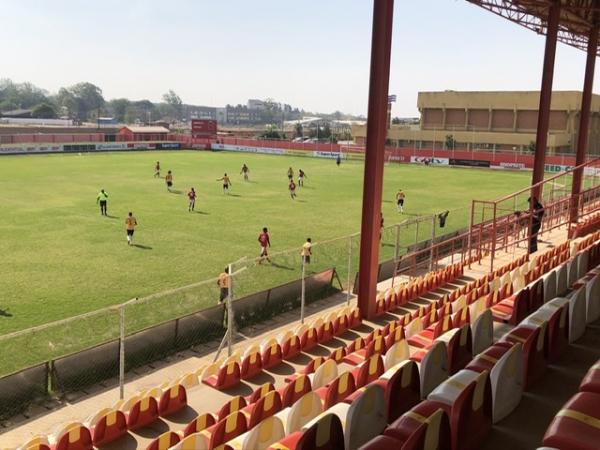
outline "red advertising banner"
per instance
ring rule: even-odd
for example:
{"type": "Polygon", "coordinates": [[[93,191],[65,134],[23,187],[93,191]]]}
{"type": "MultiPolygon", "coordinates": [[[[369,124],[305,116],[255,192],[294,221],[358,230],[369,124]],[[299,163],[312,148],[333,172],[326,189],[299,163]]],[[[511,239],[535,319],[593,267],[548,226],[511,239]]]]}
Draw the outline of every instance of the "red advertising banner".
{"type": "Polygon", "coordinates": [[[199,136],[217,136],[217,121],[208,119],[193,119],[191,122],[192,131],[192,135],[196,137],[199,136]]]}

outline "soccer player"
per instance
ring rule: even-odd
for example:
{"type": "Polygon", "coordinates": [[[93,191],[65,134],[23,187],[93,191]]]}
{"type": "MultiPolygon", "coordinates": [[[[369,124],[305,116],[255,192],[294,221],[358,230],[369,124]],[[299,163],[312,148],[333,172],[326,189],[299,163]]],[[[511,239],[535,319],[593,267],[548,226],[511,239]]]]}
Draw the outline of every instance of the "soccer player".
{"type": "Polygon", "coordinates": [[[258,240],[261,248],[259,264],[261,264],[266,259],[269,263],[271,262],[268,256],[268,248],[271,246],[270,242],[270,238],[268,232],[268,228],[264,227],[261,234],[259,235],[258,240]]]}
{"type": "Polygon", "coordinates": [[[304,185],[304,179],[306,176],[305,172],[301,169],[299,169],[298,184],[298,186],[303,187],[304,185]]]}
{"type": "Polygon", "coordinates": [[[290,166],[287,172],[288,179],[291,181],[292,179],[293,181],[294,173],[294,172],[291,166],[290,166]]]}
{"type": "Polygon", "coordinates": [[[229,281],[230,283],[229,269],[227,266],[219,276],[217,283],[220,289],[219,303],[223,308],[223,325],[225,329],[227,326],[227,306],[225,301],[229,294],[229,281]]]}
{"type": "Polygon", "coordinates": [[[171,170],[169,170],[165,178],[166,183],[168,191],[171,192],[171,189],[173,185],[173,176],[171,170]]]}
{"type": "Polygon", "coordinates": [[[138,224],[136,219],[133,215],[132,212],[128,212],[128,216],[126,219],[126,225],[127,237],[128,245],[133,245],[133,237],[135,229],[135,228],[138,224]]]}
{"type": "Polygon", "coordinates": [[[108,195],[103,188],[97,195],[97,205],[99,202],[101,213],[101,215],[107,216],[107,203],[108,195]]]}
{"type": "Polygon", "coordinates": [[[396,195],[397,207],[399,212],[402,213],[403,213],[403,208],[405,196],[404,191],[403,193],[402,189],[399,189],[396,195]]]}
{"type": "Polygon", "coordinates": [[[307,238],[306,242],[303,246],[301,251],[301,255],[303,264],[309,264],[310,262],[310,258],[312,254],[312,243],[311,238],[307,238]]]}
{"type": "Polygon", "coordinates": [[[190,212],[194,211],[195,206],[196,194],[196,193],[193,187],[191,187],[191,189],[188,193],[189,204],[188,211],[190,212]]]}
{"type": "Polygon", "coordinates": [[[229,193],[229,188],[232,184],[230,179],[227,174],[228,173],[224,173],[224,176],[216,181],[223,181],[223,193],[229,193]]]}
{"type": "Polygon", "coordinates": [[[292,178],[289,182],[289,189],[292,200],[294,200],[296,196],[296,191],[295,193],[296,187],[296,185],[292,178]]]}
{"type": "Polygon", "coordinates": [[[160,163],[158,160],[155,165],[155,172],[154,177],[160,177],[160,163]]]}
{"type": "Polygon", "coordinates": [[[241,169],[240,175],[241,174],[243,174],[244,178],[245,181],[249,181],[249,170],[248,166],[244,163],[241,169]]]}

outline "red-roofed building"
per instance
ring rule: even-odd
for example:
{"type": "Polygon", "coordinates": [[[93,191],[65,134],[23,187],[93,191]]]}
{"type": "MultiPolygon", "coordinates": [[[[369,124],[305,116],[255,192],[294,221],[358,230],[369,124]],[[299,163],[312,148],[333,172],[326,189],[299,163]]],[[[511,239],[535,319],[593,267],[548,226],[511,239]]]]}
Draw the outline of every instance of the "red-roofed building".
{"type": "Polygon", "coordinates": [[[168,140],[169,129],[159,126],[125,126],[119,130],[119,135],[123,137],[122,140],[133,141],[161,141],[168,140]]]}

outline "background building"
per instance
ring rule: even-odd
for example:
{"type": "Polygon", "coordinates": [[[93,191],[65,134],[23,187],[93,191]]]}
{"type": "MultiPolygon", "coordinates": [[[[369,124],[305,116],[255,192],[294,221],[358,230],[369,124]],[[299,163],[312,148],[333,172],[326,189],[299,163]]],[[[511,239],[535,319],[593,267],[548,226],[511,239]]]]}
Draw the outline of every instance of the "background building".
{"type": "MultiPolygon", "coordinates": [[[[539,91],[500,91],[478,92],[445,91],[443,92],[421,92],[418,96],[418,107],[421,114],[419,125],[398,124],[389,126],[388,135],[390,144],[402,147],[413,146],[420,148],[450,148],[471,149],[533,151],[535,144],[539,102],[539,91]]],[[[574,153],[576,145],[582,93],[575,91],[555,91],[552,95],[548,144],[548,153],[574,153]]],[[[594,95],[592,99],[592,110],[588,148],[590,153],[600,153],[600,96],[594,95]]],[[[366,126],[354,125],[353,134],[356,143],[364,144],[366,135],[366,126]]]]}

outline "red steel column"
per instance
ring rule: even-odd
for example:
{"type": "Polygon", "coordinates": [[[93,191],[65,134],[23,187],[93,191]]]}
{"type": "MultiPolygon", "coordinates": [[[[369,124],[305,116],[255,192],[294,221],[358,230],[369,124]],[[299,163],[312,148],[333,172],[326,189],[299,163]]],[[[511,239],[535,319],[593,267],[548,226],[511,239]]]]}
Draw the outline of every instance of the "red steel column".
{"type": "MultiPolygon", "coordinates": [[[[589,37],[587,51],[587,56],[584,81],[577,145],[576,160],[575,166],[578,166],[584,163],[587,149],[589,123],[595,66],[598,46],[598,42],[599,28],[597,24],[592,28],[589,37]]],[[[578,219],[578,198],[581,188],[583,169],[578,169],[573,174],[570,220],[574,224],[578,219]]]]}
{"type": "Polygon", "coordinates": [[[394,0],[374,0],[370,77],[365,163],[363,186],[363,196],[358,294],[358,304],[362,317],[370,318],[374,317],[378,269],[381,207],[386,134],[387,130],[387,110],[394,0]]]}
{"type": "MultiPolygon", "coordinates": [[[[553,76],[558,29],[560,14],[560,0],[553,0],[549,10],[542,79],[539,108],[533,173],[532,184],[535,184],[543,180],[544,176],[545,155],[546,151],[552,90],[553,76]]],[[[541,189],[540,186],[533,189],[533,196],[540,198],[541,189]]]]}

